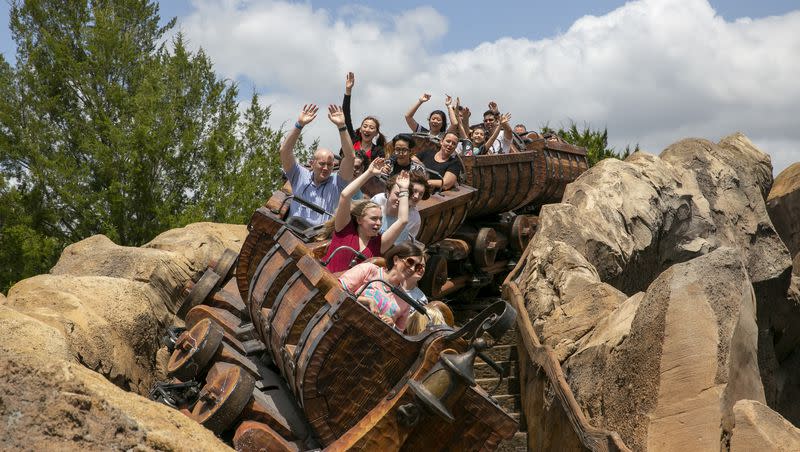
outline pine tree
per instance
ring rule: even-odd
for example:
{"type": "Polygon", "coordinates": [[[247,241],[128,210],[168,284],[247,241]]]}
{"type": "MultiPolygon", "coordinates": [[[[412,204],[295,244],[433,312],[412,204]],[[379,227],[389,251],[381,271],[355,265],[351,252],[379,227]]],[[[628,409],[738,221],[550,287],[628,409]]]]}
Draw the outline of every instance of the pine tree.
{"type": "Polygon", "coordinates": [[[11,2],[10,28],[17,47],[16,65],[12,68],[0,55],[0,266],[0,291],[21,278],[49,270],[65,245],[101,232],[121,245],[141,245],[164,230],[194,221],[246,222],[255,207],[260,206],[280,179],[277,151],[281,134],[268,128],[269,109],[261,107],[255,94],[243,118],[239,115],[236,85],[215,75],[211,61],[203,51],[189,52],[180,33],[172,41],[170,50],[162,42],[175,19],[159,27],[158,4],[148,0],[29,0],[11,2]]]}

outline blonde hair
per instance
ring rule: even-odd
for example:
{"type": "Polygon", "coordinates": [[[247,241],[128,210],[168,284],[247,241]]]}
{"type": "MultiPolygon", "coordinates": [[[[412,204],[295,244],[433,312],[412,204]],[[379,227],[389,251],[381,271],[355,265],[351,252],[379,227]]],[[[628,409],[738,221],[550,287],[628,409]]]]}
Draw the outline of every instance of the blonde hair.
{"type": "Polygon", "coordinates": [[[414,311],[409,317],[406,325],[405,334],[411,336],[416,335],[424,331],[428,326],[441,325],[445,325],[446,323],[443,314],[438,308],[432,307],[427,307],[428,316],[424,315],[417,311],[414,311]]]}
{"type": "MultiPolygon", "coordinates": [[[[364,216],[367,209],[374,208],[380,209],[380,206],[376,203],[370,200],[360,200],[352,203],[350,211],[351,221],[356,221],[356,219],[364,216]]],[[[331,238],[335,227],[335,218],[332,218],[324,223],[322,230],[316,238],[319,241],[323,241],[331,238]]]]}

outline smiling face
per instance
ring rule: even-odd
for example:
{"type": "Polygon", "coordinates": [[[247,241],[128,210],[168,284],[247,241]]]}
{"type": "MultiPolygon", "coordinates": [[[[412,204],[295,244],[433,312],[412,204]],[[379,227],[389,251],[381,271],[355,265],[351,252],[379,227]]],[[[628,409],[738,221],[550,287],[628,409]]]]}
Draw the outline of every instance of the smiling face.
{"type": "Polygon", "coordinates": [[[447,133],[441,143],[440,149],[446,158],[448,158],[452,155],[455,150],[458,140],[458,136],[453,133],[447,133]]]}
{"type": "Polygon", "coordinates": [[[377,135],[379,126],[375,120],[370,118],[367,118],[362,121],[361,127],[359,129],[363,141],[371,141],[377,135]]]}
{"type": "Polygon", "coordinates": [[[369,237],[377,236],[380,231],[382,220],[382,215],[380,207],[374,206],[365,209],[362,215],[356,219],[357,225],[359,232],[362,232],[369,237]]]}
{"type": "Polygon", "coordinates": [[[431,114],[429,118],[429,128],[432,133],[439,133],[442,129],[443,124],[444,120],[444,116],[437,112],[431,114]]]}
{"type": "Polygon", "coordinates": [[[486,139],[486,134],[484,129],[480,127],[476,127],[472,132],[471,139],[475,146],[479,146],[485,143],[486,139]]]}
{"type": "Polygon", "coordinates": [[[398,270],[399,270],[406,281],[412,281],[415,283],[421,279],[425,272],[425,260],[423,256],[413,256],[402,258],[398,256],[394,256],[394,263],[398,270]]]}
{"type": "Polygon", "coordinates": [[[315,182],[320,183],[328,179],[332,173],[334,165],[334,157],[331,151],[326,149],[320,149],[314,154],[314,158],[311,163],[311,169],[315,182]]]}

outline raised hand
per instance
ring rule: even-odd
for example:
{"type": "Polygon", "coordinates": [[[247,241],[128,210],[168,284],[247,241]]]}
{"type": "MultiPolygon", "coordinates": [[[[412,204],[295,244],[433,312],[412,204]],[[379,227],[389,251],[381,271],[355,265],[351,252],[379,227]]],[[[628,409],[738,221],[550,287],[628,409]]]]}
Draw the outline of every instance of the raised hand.
{"type": "Polygon", "coordinates": [[[346,75],[346,81],[345,86],[346,90],[346,94],[350,94],[353,87],[354,87],[355,81],[355,77],[353,72],[348,72],[346,75]]]}
{"type": "Polygon", "coordinates": [[[298,118],[298,123],[302,126],[306,125],[313,121],[316,117],[318,110],[318,106],[314,104],[305,104],[298,118]]]}
{"type": "Polygon", "coordinates": [[[425,93],[420,96],[419,101],[423,103],[429,101],[431,97],[431,94],[427,93],[425,93]]]}
{"type": "Polygon", "coordinates": [[[328,110],[328,117],[331,122],[339,128],[345,127],[345,117],[341,106],[335,105],[329,105],[328,110]]]}
{"type": "Polygon", "coordinates": [[[511,117],[510,113],[506,113],[501,115],[499,120],[500,124],[504,125],[508,124],[511,117]]]}
{"type": "Polygon", "coordinates": [[[461,116],[466,125],[468,125],[468,121],[471,116],[471,112],[468,107],[464,107],[461,111],[460,109],[461,116]]]}
{"type": "Polygon", "coordinates": [[[445,101],[445,105],[448,107],[450,107],[452,103],[452,98],[450,95],[446,95],[445,101]]]}
{"type": "Polygon", "coordinates": [[[377,176],[383,173],[384,166],[386,165],[386,160],[380,157],[373,160],[370,164],[368,171],[372,176],[377,176]]]}
{"type": "Polygon", "coordinates": [[[401,190],[408,190],[410,183],[410,178],[408,172],[404,170],[405,171],[401,171],[396,180],[396,183],[401,190]]]}
{"type": "Polygon", "coordinates": [[[488,105],[489,109],[490,110],[495,113],[499,113],[499,111],[497,103],[495,101],[491,101],[488,105]]]}

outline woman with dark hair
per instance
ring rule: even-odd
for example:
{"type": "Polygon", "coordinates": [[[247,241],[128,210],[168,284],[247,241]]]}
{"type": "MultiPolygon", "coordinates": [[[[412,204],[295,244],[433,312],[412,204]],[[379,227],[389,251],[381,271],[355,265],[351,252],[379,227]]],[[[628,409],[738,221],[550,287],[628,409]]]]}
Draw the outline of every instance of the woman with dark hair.
{"type": "Polygon", "coordinates": [[[406,171],[410,173],[417,172],[425,174],[425,167],[420,163],[413,159],[415,143],[412,137],[408,134],[399,134],[394,137],[389,145],[387,145],[387,151],[389,155],[388,164],[388,170],[387,175],[391,176],[398,174],[402,171],[406,171]]]}
{"type": "Polygon", "coordinates": [[[432,174],[428,181],[428,185],[433,188],[438,188],[442,191],[448,190],[454,187],[463,168],[460,160],[455,152],[459,137],[453,132],[447,132],[442,140],[438,150],[428,150],[418,154],[417,158],[425,165],[428,170],[431,170],[438,174],[432,174]]]}
{"type": "Polygon", "coordinates": [[[428,121],[428,128],[421,126],[413,117],[422,104],[430,100],[431,94],[425,93],[416,101],[405,115],[405,119],[412,132],[419,133],[425,133],[442,138],[447,130],[447,121],[445,112],[441,110],[435,110],[429,114],[428,121]]]}
{"type": "Polygon", "coordinates": [[[352,198],[361,188],[367,180],[382,173],[385,162],[383,158],[376,158],[370,165],[368,169],[344,188],[340,196],[334,219],[327,222],[320,238],[331,238],[325,258],[328,270],[334,273],[343,271],[348,269],[355,253],[347,248],[336,250],[341,247],[349,247],[368,257],[377,257],[388,250],[408,223],[409,203],[409,174],[400,174],[396,181],[398,188],[398,215],[394,224],[381,235],[382,213],[381,207],[371,201],[358,201],[353,203],[352,198]]]}
{"type": "Polygon", "coordinates": [[[355,295],[363,289],[358,299],[362,303],[366,305],[385,322],[394,326],[401,331],[405,329],[410,310],[410,306],[392,292],[391,288],[382,282],[374,282],[368,285],[369,280],[380,279],[402,290],[405,281],[419,273],[424,273],[425,263],[424,249],[420,244],[409,242],[405,242],[393,247],[385,253],[386,269],[370,263],[363,263],[355,266],[341,275],[339,280],[343,287],[355,295]]]}
{"type": "Polygon", "coordinates": [[[364,152],[369,161],[379,157],[384,157],[384,147],[386,142],[386,138],[380,131],[380,122],[373,116],[368,116],[364,118],[358,130],[354,130],[353,127],[350,107],[351,103],[351,94],[355,81],[354,72],[348,72],[346,76],[346,81],[345,92],[342,107],[344,114],[346,127],[353,143],[353,147],[356,152],[360,150],[364,152]]]}

